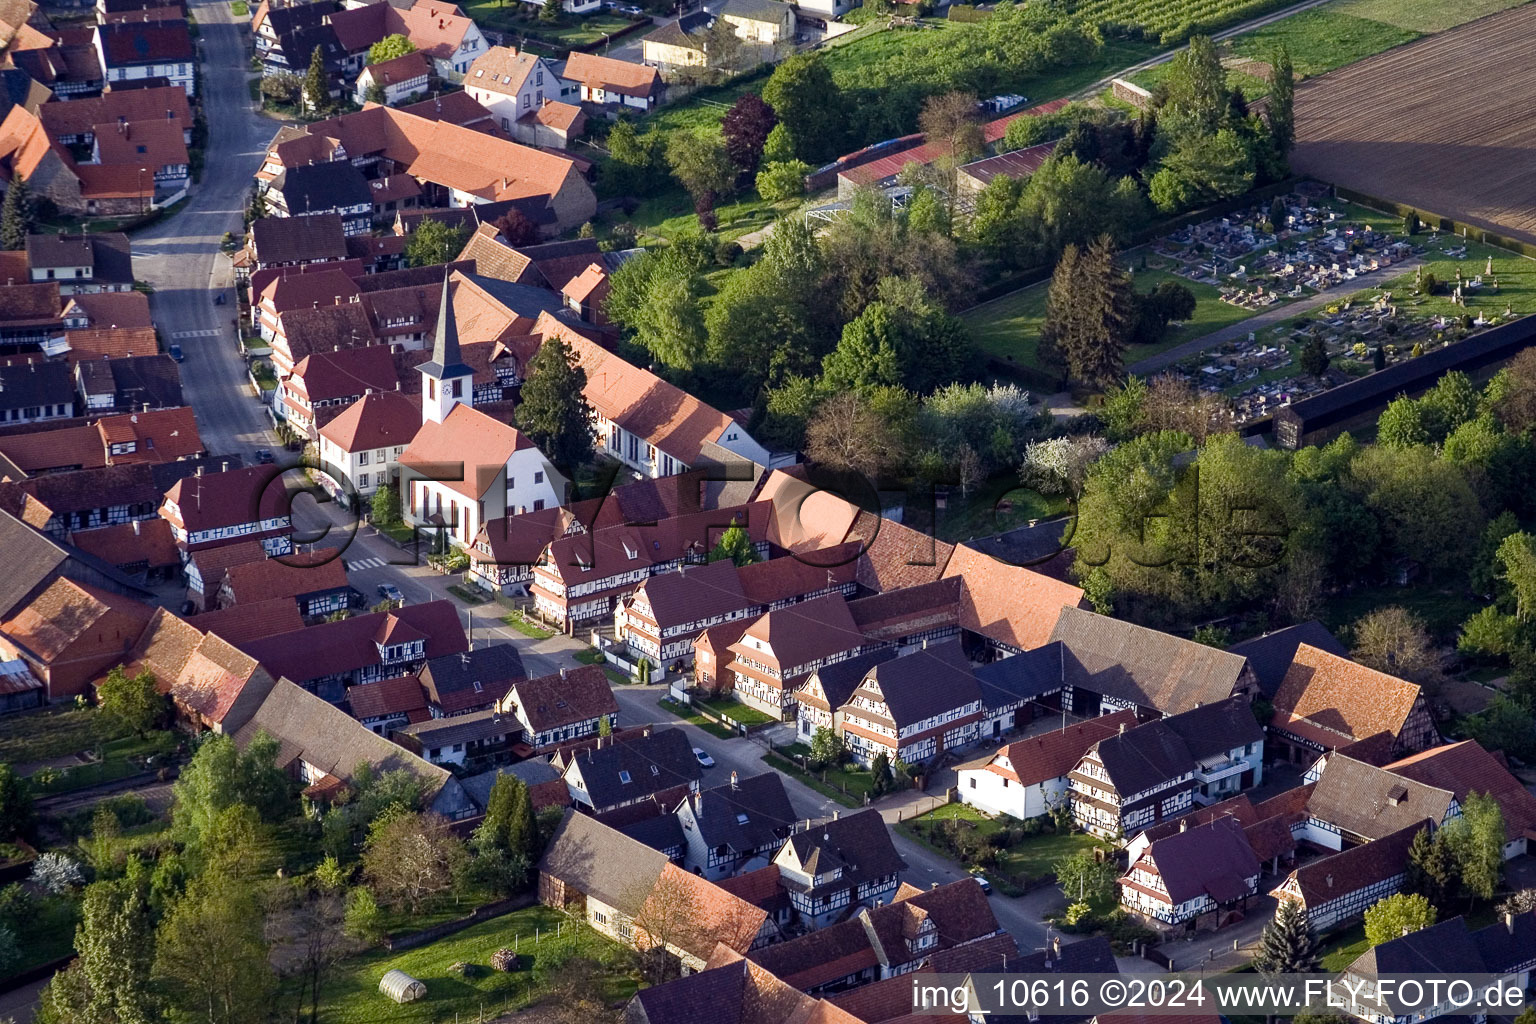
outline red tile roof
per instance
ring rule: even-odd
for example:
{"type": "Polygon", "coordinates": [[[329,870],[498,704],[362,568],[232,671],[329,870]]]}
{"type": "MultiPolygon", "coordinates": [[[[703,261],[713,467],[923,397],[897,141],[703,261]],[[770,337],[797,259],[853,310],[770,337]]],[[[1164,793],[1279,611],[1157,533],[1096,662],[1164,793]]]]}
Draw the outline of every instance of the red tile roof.
{"type": "Polygon", "coordinates": [[[537,731],[545,731],[617,713],[619,709],[604,669],[599,665],[584,665],[535,678],[515,681],[503,705],[508,711],[513,704],[537,731]]]}
{"type": "Polygon", "coordinates": [[[387,717],[393,715],[408,715],[412,712],[425,711],[427,707],[426,692],[415,674],[391,678],[372,683],[347,687],[347,698],[353,715],[360,719],[387,717]]]}
{"type": "Polygon", "coordinates": [[[345,588],[348,584],[344,562],[335,548],[308,555],[295,552],[287,556],[240,564],[227,569],[225,579],[236,604],[255,603],[279,598],[291,601],[300,596],[317,592],[345,588]]]}
{"type": "Polygon", "coordinates": [[[1327,750],[1382,733],[1396,737],[1402,731],[1420,696],[1419,686],[1305,644],[1298,646],[1293,662],[1274,696],[1275,716],[1271,725],[1310,738],[1317,737],[1327,750]]]}
{"type": "Polygon", "coordinates": [[[579,82],[589,87],[633,97],[641,98],[653,96],[661,86],[660,72],[656,68],[607,57],[574,51],[569,55],[563,77],[571,81],[579,82]]]}
{"type": "Polygon", "coordinates": [[[116,647],[126,654],[150,621],[154,610],[147,605],[67,578],[59,578],[9,620],[0,624],[0,633],[26,648],[45,663],[52,663],[80,644],[97,652],[116,647]]]}
{"type": "Polygon", "coordinates": [[[850,540],[856,539],[862,542],[857,574],[858,583],[877,592],[917,586],[941,579],[955,546],[939,540],[931,534],[882,517],[872,512],[861,511],[848,534],[850,540]]]}
{"type": "Polygon", "coordinates": [[[1451,791],[1463,805],[1469,793],[1474,792],[1492,796],[1502,810],[1507,838],[1513,840],[1521,837],[1536,838],[1536,796],[1511,774],[1504,763],[1473,740],[1436,747],[1386,765],[1386,770],[1427,785],[1451,791]]]}
{"type": "Polygon", "coordinates": [[[350,405],[321,428],[319,434],[346,452],[409,445],[421,426],[421,414],[416,398],[392,391],[369,394],[350,405]]]}
{"type": "MultiPolygon", "coordinates": [[[[304,628],[304,622],[292,597],[277,597],[263,600],[244,602],[222,609],[204,612],[191,618],[190,623],[229,642],[237,645],[272,634],[292,632],[304,628]]],[[[273,564],[269,560],[251,565],[273,564]]]]}
{"type": "Polygon", "coordinates": [[[1009,565],[962,543],[955,548],[944,569],[944,577],[959,576],[964,582],[960,620],[965,628],[1016,648],[1027,650],[1042,646],[1049,641],[1063,607],[1082,607],[1086,605],[1082,589],[1020,567],[1009,565]]]}
{"type": "Polygon", "coordinates": [[[294,388],[312,403],[362,395],[371,389],[376,392],[392,391],[396,389],[398,377],[390,347],[385,345],[367,345],[358,347],[313,352],[298,361],[284,386],[294,388]]]}
{"type": "Polygon", "coordinates": [[[52,429],[40,429],[33,433],[21,434],[0,438],[0,452],[15,465],[28,474],[71,467],[98,468],[107,465],[105,449],[99,432],[91,426],[83,425],[52,429]]]}
{"type": "Polygon", "coordinates": [[[97,425],[101,444],[108,452],[108,459],[111,464],[142,463],[165,463],[202,454],[204,450],[193,408],[188,406],[131,413],[102,418],[97,425]],[[135,443],[135,451],[123,454],[110,454],[110,445],[135,443]]]}
{"type": "Polygon", "coordinates": [[[148,297],[140,291],[121,292],[78,293],[69,297],[66,306],[66,312],[72,305],[87,317],[90,328],[137,328],[152,329],[153,325],[150,315],[148,297]]]}
{"type": "Polygon", "coordinates": [[[188,533],[291,515],[289,501],[281,469],[274,466],[255,466],[217,473],[207,473],[179,480],[166,494],[162,515],[179,518],[188,533]]]}
{"type": "Polygon", "coordinates": [[[759,493],[759,500],[773,502],[773,517],[769,527],[769,540],[776,545],[794,552],[819,551],[843,543],[860,514],[859,508],[841,497],[818,488],[795,473],[776,469],[768,478],[759,493]]]}
{"type": "Polygon", "coordinates": [[[1087,751],[1102,739],[1118,733],[1122,727],[1135,728],[1136,716],[1133,711],[1123,710],[1003,745],[991,756],[960,766],[964,769],[984,769],[1027,787],[1066,776],[1078,763],[1087,751]]]}
{"type": "Polygon", "coordinates": [[[117,327],[67,330],[65,334],[69,350],[66,357],[71,365],[87,359],[116,358],[156,355],[159,350],[157,337],[153,327],[117,327]]]}
{"type": "Polygon", "coordinates": [[[168,522],[161,518],[145,521],[122,524],[74,533],[69,536],[69,543],[116,566],[123,567],[145,562],[151,568],[180,567],[182,561],[168,522]]]}
{"type": "Polygon", "coordinates": [[[496,420],[468,404],[458,403],[441,423],[429,421],[422,424],[414,439],[399,460],[402,467],[409,467],[430,476],[443,475],[430,472],[432,467],[462,466],[462,472],[454,474],[454,479],[442,481],[444,485],[472,499],[478,499],[490,488],[515,452],[536,447],[527,437],[513,427],[496,420]]]}

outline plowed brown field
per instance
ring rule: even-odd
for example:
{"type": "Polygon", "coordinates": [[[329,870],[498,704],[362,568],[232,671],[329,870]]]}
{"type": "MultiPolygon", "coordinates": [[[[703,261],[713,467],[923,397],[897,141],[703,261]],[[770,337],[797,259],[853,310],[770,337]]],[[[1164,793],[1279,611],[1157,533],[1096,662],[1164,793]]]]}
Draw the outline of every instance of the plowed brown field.
{"type": "Polygon", "coordinates": [[[1296,92],[1298,142],[1290,162],[1298,172],[1536,244],[1536,45],[1536,3],[1420,40],[1300,84],[1296,92]]]}

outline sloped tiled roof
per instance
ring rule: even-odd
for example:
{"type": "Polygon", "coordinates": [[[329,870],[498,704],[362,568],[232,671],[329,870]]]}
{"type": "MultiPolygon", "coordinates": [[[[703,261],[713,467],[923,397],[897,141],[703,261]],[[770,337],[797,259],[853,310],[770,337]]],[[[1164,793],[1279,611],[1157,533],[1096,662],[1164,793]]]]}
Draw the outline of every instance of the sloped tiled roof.
{"type": "Polygon", "coordinates": [[[116,646],[126,655],[152,617],[153,609],[137,601],[67,578],[60,578],[0,625],[0,632],[47,664],[54,662],[78,643],[85,642],[95,653],[116,646]]]}
{"type": "Polygon", "coordinates": [[[638,98],[651,97],[661,88],[660,72],[654,67],[577,51],[571,51],[562,76],[568,80],[580,82],[587,86],[638,98]]]}
{"type": "Polygon", "coordinates": [[[939,540],[930,534],[881,517],[871,512],[861,511],[847,536],[864,542],[858,564],[858,582],[873,591],[881,592],[923,585],[941,579],[955,546],[939,540]]]}
{"type": "Polygon", "coordinates": [[[259,261],[266,264],[280,264],[344,259],[348,255],[340,216],[332,212],[291,217],[265,217],[253,221],[250,228],[253,248],[259,261]]]}
{"type": "Polygon", "coordinates": [[[1427,785],[1452,792],[1459,802],[1464,802],[1471,791],[1492,796],[1502,810],[1507,838],[1536,837],[1536,797],[1508,769],[1499,757],[1487,751],[1474,739],[1433,748],[1388,764],[1385,770],[1427,785]]]}
{"type": "Polygon", "coordinates": [[[413,399],[398,392],[389,391],[370,394],[348,406],[320,429],[320,434],[346,452],[408,445],[421,426],[421,412],[413,399]]]}
{"type": "Polygon", "coordinates": [[[1347,848],[1340,852],[1306,862],[1293,871],[1282,887],[1294,882],[1299,890],[1304,906],[1311,909],[1404,873],[1406,868],[1409,848],[1416,833],[1431,823],[1427,819],[1410,823],[1371,842],[1347,848]]]}
{"type": "Polygon", "coordinates": [[[180,555],[168,523],[161,518],[146,521],[121,524],[93,529],[71,534],[68,540],[72,545],[109,563],[120,567],[145,562],[150,568],[181,567],[180,555]]]}
{"type": "Polygon", "coordinates": [[[1451,790],[1421,782],[1335,753],[1330,755],[1308,801],[1309,815],[1345,831],[1371,839],[1378,839],[1398,829],[1425,819],[1441,823],[1455,797],[1451,790]]]}
{"type": "Polygon", "coordinates": [[[961,622],[968,630],[1022,650],[1038,647],[1054,639],[1064,639],[1059,634],[1067,610],[1080,608],[1085,603],[1081,589],[1024,568],[1010,565],[961,543],[954,549],[943,571],[944,576],[960,576],[965,584],[961,608],[961,622]]]}
{"type": "Polygon", "coordinates": [[[250,657],[216,634],[207,634],[187,661],[172,688],[172,694],[176,701],[227,732],[241,727],[275,684],[275,678],[250,657]]]}
{"type": "Polygon", "coordinates": [[[1230,645],[1228,652],[1244,656],[1255,673],[1262,695],[1272,699],[1287,674],[1299,646],[1304,643],[1311,647],[1339,657],[1347,657],[1349,652],[1343,644],[1317,620],[1311,620],[1230,645]]]}
{"type": "MultiPolygon", "coordinates": [[[[275,597],[256,601],[242,602],[227,608],[208,611],[193,617],[190,621],[201,629],[213,633],[232,644],[239,645],[270,635],[297,631],[304,628],[304,623],[293,597],[275,597]]],[[[250,565],[263,566],[269,563],[265,560],[250,565]]]]}
{"type": "Polygon", "coordinates": [[[226,584],[237,603],[254,603],[279,598],[291,600],[303,595],[348,587],[346,569],[339,552],[331,549],[314,555],[295,553],[279,558],[266,559],[233,566],[226,572],[226,584]]]}
{"type": "MultiPolygon", "coordinates": [[[[1166,899],[1175,906],[1207,895],[1220,905],[1248,895],[1247,879],[1260,875],[1260,864],[1239,822],[1233,817],[1222,817],[1154,841],[1140,859],[1150,864],[1164,883],[1166,899]]],[[[1132,865],[1132,872],[1120,881],[1122,885],[1136,886],[1132,878],[1137,865],[1132,865]]]]}
{"type": "Polygon", "coordinates": [[[1100,741],[1095,749],[1106,773],[1118,792],[1126,797],[1144,792],[1192,772],[1201,761],[1237,747],[1262,741],[1263,734],[1245,697],[1238,696],[1127,729],[1100,741]]]}
{"type": "Polygon", "coordinates": [[[442,481],[444,485],[472,499],[479,499],[505,469],[505,465],[516,451],[535,448],[531,440],[515,428],[498,421],[467,403],[457,403],[442,422],[428,421],[422,424],[414,439],[400,458],[400,465],[434,477],[444,474],[431,472],[433,467],[462,466],[462,472],[442,481]]]}
{"type": "Polygon", "coordinates": [[[1419,686],[1303,643],[1297,647],[1293,661],[1274,697],[1275,715],[1272,725],[1311,738],[1316,734],[1327,749],[1383,733],[1396,737],[1401,733],[1420,696],[1419,686]]]}
{"type": "Polygon", "coordinates": [[[426,712],[427,706],[426,694],[417,675],[406,675],[364,684],[347,687],[347,700],[353,715],[360,719],[383,717],[394,714],[409,715],[413,712],[426,712]]]}
{"type": "Polygon", "coordinates": [[[1135,714],[1127,709],[1069,725],[1065,728],[1039,734],[1004,745],[990,755],[961,766],[963,770],[984,769],[1025,786],[1031,786],[1066,776],[1094,744],[1119,732],[1121,725],[1132,729],[1135,725],[1135,714]]]}
{"type": "MultiPolygon", "coordinates": [[[[841,594],[834,593],[767,612],[748,627],[745,634],[767,642],[772,646],[774,658],[782,669],[787,670],[862,647],[866,639],[848,612],[848,604],[841,594]]],[[[742,645],[737,643],[730,649],[753,652],[742,645]]]]}
{"type": "Polygon", "coordinates": [[[539,677],[515,681],[507,700],[517,705],[534,729],[542,731],[591,720],[600,716],[617,714],[618,707],[605,671],[601,665],[582,665],[575,668],[539,677]]]}

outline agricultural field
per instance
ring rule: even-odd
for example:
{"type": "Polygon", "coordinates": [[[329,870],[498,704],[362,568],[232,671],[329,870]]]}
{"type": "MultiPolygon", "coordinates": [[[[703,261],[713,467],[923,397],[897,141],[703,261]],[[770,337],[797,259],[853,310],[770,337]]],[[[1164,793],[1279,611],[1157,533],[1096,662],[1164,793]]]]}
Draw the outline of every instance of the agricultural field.
{"type": "Polygon", "coordinates": [[[1233,55],[1266,61],[1283,45],[1290,54],[1298,77],[1313,77],[1418,39],[1420,32],[1347,12],[1337,3],[1298,13],[1230,40],[1230,48],[1233,55]]]}
{"type": "Polygon", "coordinates": [[[1297,144],[1290,163],[1297,172],[1536,244],[1536,178],[1529,171],[1536,133],[1526,99],[1536,82],[1536,66],[1528,59],[1536,40],[1536,6],[1525,6],[1404,46],[1302,84],[1297,88],[1297,144]]]}
{"type": "Polygon", "coordinates": [[[1529,0],[1414,0],[1339,0],[1330,7],[1338,12],[1395,26],[1412,31],[1425,34],[1443,31],[1482,17],[1522,5],[1529,0]]]}

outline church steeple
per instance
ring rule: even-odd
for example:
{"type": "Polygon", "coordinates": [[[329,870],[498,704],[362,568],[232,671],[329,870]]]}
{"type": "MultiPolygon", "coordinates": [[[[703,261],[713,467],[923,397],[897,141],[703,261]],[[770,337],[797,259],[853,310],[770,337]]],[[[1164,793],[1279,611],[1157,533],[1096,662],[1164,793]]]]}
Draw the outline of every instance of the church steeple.
{"type": "Polygon", "coordinates": [[[473,370],[462,362],[456,323],[450,298],[451,272],[445,272],[439,313],[435,332],[432,359],[418,367],[423,377],[423,421],[442,422],[459,401],[472,406],[473,370]]]}

